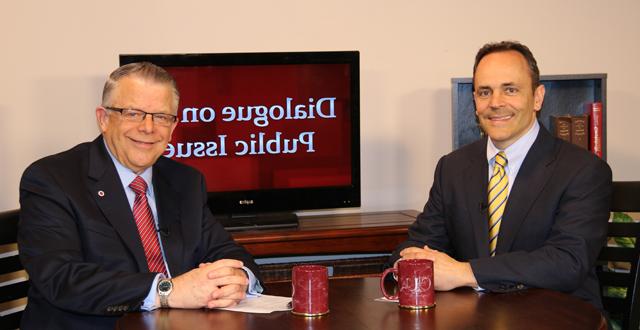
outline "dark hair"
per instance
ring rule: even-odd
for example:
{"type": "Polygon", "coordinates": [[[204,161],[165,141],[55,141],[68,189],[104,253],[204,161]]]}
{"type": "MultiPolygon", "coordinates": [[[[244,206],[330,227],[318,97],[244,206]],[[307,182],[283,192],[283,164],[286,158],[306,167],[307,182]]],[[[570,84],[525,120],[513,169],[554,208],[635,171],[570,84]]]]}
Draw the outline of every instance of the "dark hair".
{"type": "Polygon", "coordinates": [[[533,91],[540,85],[540,75],[536,60],[528,47],[516,41],[502,41],[495,43],[490,43],[486,44],[477,52],[473,69],[473,83],[475,83],[475,76],[477,67],[480,61],[487,55],[493,53],[509,51],[515,51],[521,54],[527,62],[531,78],[533,91]]]}
{"type": "Polygon", "coordinates": [[[179,94],[175,80],[167,71],[160,67],[149,62],[138,62],[124,65],[118,68],[111,73],[104,85],[102,97],[102,105],[107,107],[110,100],[111,94],[117,85],[118,81],[123,78],[132,75],[158,83],[167,84],[172,88],[173,98],[172,110],[177,111],[179,100],[179,94]]]}

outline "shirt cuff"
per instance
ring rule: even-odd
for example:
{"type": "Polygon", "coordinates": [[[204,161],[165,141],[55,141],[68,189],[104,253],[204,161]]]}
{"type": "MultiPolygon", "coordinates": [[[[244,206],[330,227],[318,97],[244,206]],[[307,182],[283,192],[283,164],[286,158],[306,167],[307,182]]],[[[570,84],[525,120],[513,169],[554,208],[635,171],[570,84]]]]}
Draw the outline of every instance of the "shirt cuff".
{"type": "Polygon", "coordinates": [[[247,288],[247,296],[256,296],[260,295],[263,291],[264,290],[260,283],[257,279],[256,277],[250,269],[244,266],[242,268],[247,274],[249,280],[249,284],[247,288]]]}
{"type": "Polygon", "coordinates": [[[157,295],[157,286],[158,282],[161,278],[165,278],[164,274],[158,273],[154,279],[148,294],[144,300],[142,305],[139,309],[146,311],[151,311],[156,309],[160,307],[160,306],[155,305],[155,303],[157,295]]]}

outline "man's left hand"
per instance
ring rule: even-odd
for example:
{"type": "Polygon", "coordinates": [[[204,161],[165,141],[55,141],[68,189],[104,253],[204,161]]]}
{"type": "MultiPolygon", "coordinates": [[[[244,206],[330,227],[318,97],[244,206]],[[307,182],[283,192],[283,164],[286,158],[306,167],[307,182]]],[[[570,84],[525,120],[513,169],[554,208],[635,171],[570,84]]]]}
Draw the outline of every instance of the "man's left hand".
{"type": "Polygon", "coordinates": [[[228,307],[237,305],[241,300],[245,298],[249,282],[246,272],[241,268],[231,267],[224,265],[217,267],[216,262],[212,263],[204,263],[199,265],[200,268],[205,267],[209,267],[210,269],[207,275],[209,279],[213,281],[217,287],[217,289],[213,290],[210,295],[211,299],[206,306],[209,308],[228,307]]]}

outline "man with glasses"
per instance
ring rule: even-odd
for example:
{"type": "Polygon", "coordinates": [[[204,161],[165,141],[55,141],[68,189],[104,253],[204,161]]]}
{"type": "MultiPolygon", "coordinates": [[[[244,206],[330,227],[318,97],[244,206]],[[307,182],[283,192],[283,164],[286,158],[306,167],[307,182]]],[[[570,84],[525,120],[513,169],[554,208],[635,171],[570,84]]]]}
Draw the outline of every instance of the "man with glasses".
{"type": "Polygon", "coordinates": [[[179,96],[174,80],[165,70],[150,63],[134,63],[120,67],[111,74],[104,86],[102,104],[96,110],[97,122],[102,134],[92,142],[84,143],[64,152],[41,159],[25,169],[20,186],[21,215],[18,239],[21,260],[30,277],[28,302],[22,321],[22,329],[82,329],[113,328],[118,317],[127,312],[160,308],[215,308],[235,305],[248,294],[263,290],[256,278],[258,269],[251,256],[241,247],[237,245],[219,223],[213,219],[208,207],[204,178],[196,170],[161,156],[165,149],[177,124],[176,116],[179,96]]]}

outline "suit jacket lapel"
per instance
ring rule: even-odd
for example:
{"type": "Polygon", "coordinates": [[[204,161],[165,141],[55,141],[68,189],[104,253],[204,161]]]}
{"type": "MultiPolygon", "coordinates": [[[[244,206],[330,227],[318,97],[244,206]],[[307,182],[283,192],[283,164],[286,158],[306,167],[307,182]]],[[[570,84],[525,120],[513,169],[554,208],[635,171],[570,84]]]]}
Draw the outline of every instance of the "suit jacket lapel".
{"type": "Polygon", "coordinates": [[[148,268],[145,255],[132,212],[130,207],[121,182],[114,165],[106,150],[102,137],[101,136],[93,141],[89,153],[89,189],[91,195],[107,220],[112,225],[134,257],[138,265],[140,271],[147,271],[148,268]]]}
{"type": "Polygon", "coordinates": [[[183,236],[180,219],[180,204],[181,196],[171,185],[167,180],[168,176],[165,172],[164,174],[157,161],[153,168],[153,182],[158,218],[159,227],[161,231],[161,235],[164,254],[169,267],[169,271],[173,274],[179,274],[185,271],[182,266],[186,256],[183,256],[184,244],[183,236]]]}
{"type": "Polygon", "coordinates": [[[488,166],[486,158],[486,137],[483,143],[478,143],[478,148],[473,149],[470,155],[468,166],[463,174],[465,186],[463,188],[465,192],[467,209],[469,213],[469,217],[475,237],[476,250],[479,257],[489,257],[488,227],[488,217],[486,207],[487,198],[488,172],[488,166]]]}
{"type": "Polygon", "coordinates": [[[545,128],[541,126],[538,136],[525,158],[510,192],[501,224],[499,237],[496,250],[500,252],[510,251],[522,223],[526,217],[535,201],[551,177],[555,163],[556,154],[554,150],[554,139],[545,128]]]}

